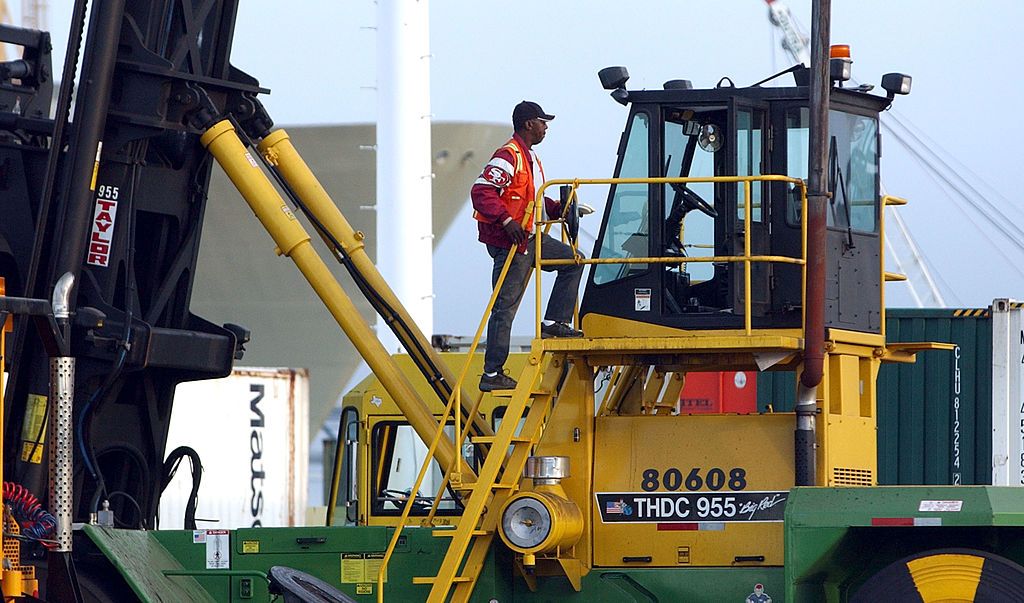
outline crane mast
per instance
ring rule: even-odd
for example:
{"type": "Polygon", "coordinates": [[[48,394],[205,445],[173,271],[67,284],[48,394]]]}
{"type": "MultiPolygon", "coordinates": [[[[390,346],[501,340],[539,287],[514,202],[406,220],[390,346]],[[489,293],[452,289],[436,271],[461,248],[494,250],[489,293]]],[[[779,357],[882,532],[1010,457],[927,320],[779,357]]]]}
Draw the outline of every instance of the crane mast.
{"type": "Polygon", "coordinates": [[[810,66],[810,50],[807,37],[798,27],[788,6],[780,0],[765,0],[769,9],[769,19],[783,34],[782,46],[786,50],[793,60],[805,66],[810,66]]]}

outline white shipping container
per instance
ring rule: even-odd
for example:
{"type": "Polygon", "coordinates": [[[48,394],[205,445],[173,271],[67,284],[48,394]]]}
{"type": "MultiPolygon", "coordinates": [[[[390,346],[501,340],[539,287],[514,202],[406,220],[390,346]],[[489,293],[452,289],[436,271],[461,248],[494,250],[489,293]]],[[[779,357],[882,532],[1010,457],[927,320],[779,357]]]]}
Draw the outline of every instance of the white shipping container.
{"type": "MultiPolygon", "coordinates": [[[[166,449],[167,453],[182,445],[191,447],[199,453],[203,469],[196,514],[198,528],[223,529],[258,526],[271,527],[303,525],[307,498],[309,376],[305,369],[269,368],[235,368],[230,376],[222,379],[181,383],[176,390],[166,449]]],[[[159,512],[160,528],[181,529],[192,483],[189,462],[185,457],[161,498],[159,512]]]]}
{"type": "Polygon", "coordinates": [[[992,472],[992,484],[1003,486],[1024,486],[1024,309],[1020,303],[1005,299],[995,299],[991,307],[992,323],[992,472]]]}

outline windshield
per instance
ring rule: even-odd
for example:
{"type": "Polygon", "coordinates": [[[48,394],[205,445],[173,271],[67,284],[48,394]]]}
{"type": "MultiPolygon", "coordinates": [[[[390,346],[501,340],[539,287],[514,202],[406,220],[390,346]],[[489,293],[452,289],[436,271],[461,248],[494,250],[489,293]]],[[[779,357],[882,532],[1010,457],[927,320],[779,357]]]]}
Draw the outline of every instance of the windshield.
{"type": "MultiPolygon", "coordinates": [[[[648,257],[648,195],[649,186],[645,184],[619,184],[612,187],[607,220],[597,257],[608,258],[648,257]]],[[[626,147],[624,151],[618,178],[649,178],[648,143],[649,116],[645,113],[637,113],[631,123],[626,147]]],[[[594,271],[594,282],[599,285],[632,275],[645,272],[648,264],[598,264],[594,271]]]]}

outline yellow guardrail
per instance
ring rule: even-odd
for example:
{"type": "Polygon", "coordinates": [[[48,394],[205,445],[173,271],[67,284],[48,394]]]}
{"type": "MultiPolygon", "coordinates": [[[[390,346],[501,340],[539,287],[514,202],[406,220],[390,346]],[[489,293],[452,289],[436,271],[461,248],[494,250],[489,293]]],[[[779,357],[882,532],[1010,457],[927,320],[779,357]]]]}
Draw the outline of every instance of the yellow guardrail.
{"type": "MultiPolygon", "coordinates": [[[[885,249],[883,248],[879,254],[880,268],[880,273],[883,277],[883,285],[880,289],[880,333],[884,338],[886,335],[886,314],[885,291],[884,282],[889,281],[907,280],[906,276],[894,273],[890,273],[885,270],[885,249]]],[[[890,195],[882,195],[879,211],[879,239],[883,244],[887,241],[885,227],[885,208],[889,206],[897,207],[909,203],[906,199],[890,195]]]]}
{"type": "MultiPolygon", "coordinates": [[[[722,177],[611,178],[597,179],[550,180],[539,189],[533,205],[535,223],[549,226],[554,223],[564,222],[565,216],[557,220],[543,220],[544,194],[549,187],[571,185],[568,199],[575,198],[578,187],[585,185],[722,183],[736,183],[744,185],[744,224],[751,224],[753,207],[751,189],[752,182],[783,182],[795,185],[800,192],[801,206],[801,257],[796,258],[785,256],[751,255],[751,228],[744,228],[744,255],[701,257],[688,257],[579,258],[575,260],[544,260],[541,256],[540,237],[535,237],[535,284],[536,306],[535,337],[540,337],[541,295],[541,267],[568,264],[676,264],[717,262],[722,263],[742,263],[744,267],[744,329],[747,334],[752,334],[751,295],[751,265],[758,262],[767,263],[785,263],[806,266],[807,242],[807,205],[806,186],[803,180],[782,175],[763,175],[757,176],[722,177]]],[[[804,268],[801,308],[803,313],[806,304],[806,268],[804,268]]],[[[570,242],[574,252],[578,252],[575,243],[570,242]]]]}

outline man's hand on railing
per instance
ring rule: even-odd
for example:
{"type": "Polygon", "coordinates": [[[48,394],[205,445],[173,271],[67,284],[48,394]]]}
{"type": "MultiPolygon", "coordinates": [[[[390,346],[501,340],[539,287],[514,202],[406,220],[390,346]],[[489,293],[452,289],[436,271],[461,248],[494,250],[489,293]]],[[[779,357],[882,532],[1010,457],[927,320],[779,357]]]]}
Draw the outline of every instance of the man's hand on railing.
{"type": "Polygon", "coordinates": [[[523,228],[515,219],[509,220],[502,226],[505,232],[516,246],[521,245],[527,241],[528,236],[526,232],[523,228]]]}

